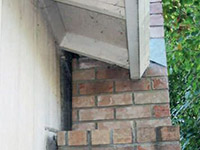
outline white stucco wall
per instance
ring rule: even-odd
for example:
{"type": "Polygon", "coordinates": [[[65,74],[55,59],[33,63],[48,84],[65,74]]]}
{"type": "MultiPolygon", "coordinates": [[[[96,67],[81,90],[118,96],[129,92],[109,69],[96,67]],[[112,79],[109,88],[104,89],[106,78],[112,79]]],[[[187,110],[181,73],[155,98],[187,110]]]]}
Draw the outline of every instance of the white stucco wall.
{"type": "Polygon", "coordinates": [[[59,73],[59,64],[57,59],[55,45],[51,35],[48,30],[44,20],[37,6],[37,0],[0,0],[0,6],[2,6],[0,12],[0,36],[0,82],[0,150],[46,150],[46,139],[53,134],[44,128],[60,129],[60,106],[59,73]]]}

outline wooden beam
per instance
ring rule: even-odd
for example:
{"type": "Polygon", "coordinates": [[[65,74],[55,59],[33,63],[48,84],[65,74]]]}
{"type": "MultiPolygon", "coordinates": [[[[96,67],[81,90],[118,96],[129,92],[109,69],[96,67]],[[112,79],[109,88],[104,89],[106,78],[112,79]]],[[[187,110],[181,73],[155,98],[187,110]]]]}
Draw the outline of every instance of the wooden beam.
{"type": "Polygon", "coordinates": [[[148,20],[149,11],[148,6],[149,8],[149,1],[147,0],[126,0],[125,3],[126,12],[127,32],[128,50],[129,56],[130,70],[131,78],[134,79],[139,79],[143,74],[149,64],[149,18],[148,20]]]}
{"type": "Polygon", "coordinates": [[[49,23],[53,33],[53,35],[58,44],[60,44],[60,43],[65,35],[66,31],[66,30],[63,23],[59,10],[57,6],[57,3],[52,0],[40,0],[41,7],[45,15],[45,19],[46,17],[48,22],[49,23]]]}
{"type": "Polygon", "coordinates": [[[95,59],[112,64],[115,64],[124,68],[129,68],[128,58],[128,54],[127,49],[115,46],[111,44],[100,41],[87,37],[71,33],[67,33],[60,45],[61,48],[71,52],[79,54],[85,56],[95,59]]]}
{"type": "Polygon", "coordinates": [[[92,11],[104,14],[115,17],[122,19],[125,19],[125,11],[124,0],[108,0],[110,1],[104,0],[72,0],[54,0],[61,3],[70,5],[78,7],[92,11]]]}

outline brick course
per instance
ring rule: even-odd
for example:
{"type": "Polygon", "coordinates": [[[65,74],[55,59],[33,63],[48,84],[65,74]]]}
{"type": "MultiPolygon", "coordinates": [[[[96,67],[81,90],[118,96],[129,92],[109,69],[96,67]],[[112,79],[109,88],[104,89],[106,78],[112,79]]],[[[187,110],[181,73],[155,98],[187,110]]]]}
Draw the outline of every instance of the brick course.
{"type": "Polygon", "coordinates": [[[66,146],[68,150],[69,149],[72,148],[79,149],[79,147],[83,149],[87,149],[87,148],[91,147],[95,149],[101,149],[103,148],[112,150],[115,149],[119,149],[123,150],[124,149],[129,150],[135,149],[137,146],[137,150],[157,150],[159,147],[159,150],[179,150],[180,146],[178,142],[179,140],[179,127],[173,126],[175,127],[169,126],[163,126],[165,127],[160,127],[152,128],[154,127],[137,128],[137,133],[134,128],[114,129],[103,130],[81,131],[73,131],[65,132],[67,131],[59,132],[57,135],[57,142],[59,147],[64,149],[66,146]],[[156,139],[160,143],[155,144],[156,139]],[[152,145],[148,143],[153,142],[152,145]],[[128,143],[131,146],[127,146],[128,143]],[[169,141],[174,141],[170,143],[169,141]],[[173,148],[175,149],[170,149],[173,148]]]}

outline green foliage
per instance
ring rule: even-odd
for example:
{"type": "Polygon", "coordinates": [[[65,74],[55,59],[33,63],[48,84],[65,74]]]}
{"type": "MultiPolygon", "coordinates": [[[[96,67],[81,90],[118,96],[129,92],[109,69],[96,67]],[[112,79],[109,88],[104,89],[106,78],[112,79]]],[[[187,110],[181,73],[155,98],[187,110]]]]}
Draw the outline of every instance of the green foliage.
{"type": "Polygon", "coordinates": [[[171,107],[172,119],[174,124],[180,125],[181,129],[181,141],[183,150],[200,150],[200,0],[163,0],[164,11],[165,25],[165,34],[167,51],[168,63],[169,81],[170,89],[171,107]]]}

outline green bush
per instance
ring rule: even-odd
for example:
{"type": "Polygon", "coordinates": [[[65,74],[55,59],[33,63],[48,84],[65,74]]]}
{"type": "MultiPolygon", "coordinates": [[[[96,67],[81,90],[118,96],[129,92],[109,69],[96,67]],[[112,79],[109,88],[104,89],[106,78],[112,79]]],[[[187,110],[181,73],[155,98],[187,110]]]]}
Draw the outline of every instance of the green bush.
{"type": "Polygon", "coordinates": [[[170,92],[171,106],[172,120],[175,125],[180,125],[181,129],[181,142],[183,150],[200,150],[200,0],[163,0],[164,13],[165,23],[165,35],[167,54],[168,64],[169,82],[170,92]]]}

